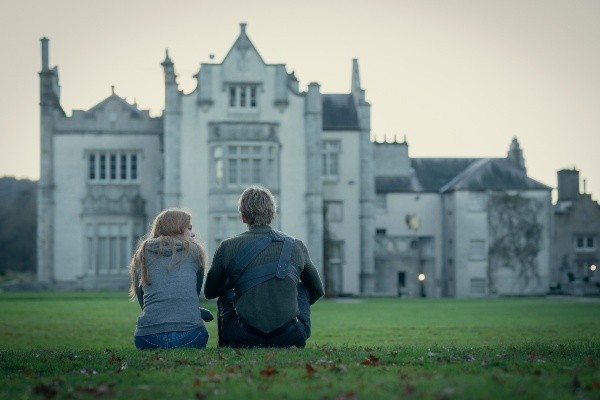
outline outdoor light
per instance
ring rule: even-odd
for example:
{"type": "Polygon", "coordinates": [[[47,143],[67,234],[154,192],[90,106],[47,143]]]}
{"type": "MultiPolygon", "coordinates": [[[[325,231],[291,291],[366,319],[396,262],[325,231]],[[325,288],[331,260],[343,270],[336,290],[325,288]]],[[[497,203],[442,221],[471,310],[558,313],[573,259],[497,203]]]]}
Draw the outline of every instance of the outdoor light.
{"type": "Polygon", "coordinates": [[[418,275],[418,280],[422,282],[426,279],[426,278],[425,274],[422,273],[418,275]]]}
{"type": "Polygon", "coordinates": [[[590,266],[590,269],[592,272],[596,270],[596,264],[595,266],[594,264],[590,266]]]}

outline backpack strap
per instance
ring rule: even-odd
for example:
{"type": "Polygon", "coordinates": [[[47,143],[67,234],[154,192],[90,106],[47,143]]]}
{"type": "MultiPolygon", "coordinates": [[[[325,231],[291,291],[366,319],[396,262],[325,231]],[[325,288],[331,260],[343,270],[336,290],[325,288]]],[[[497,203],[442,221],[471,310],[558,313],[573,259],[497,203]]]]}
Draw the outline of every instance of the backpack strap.
{"type": "Polygon", "coordinates": [[[298,266],[291,264],[291,256],[295,239],[292,237],[274,230],[252,241],[242,248],[233,259],[227,267],[230,278],[230,287],[233,287],[237,296],[258,285],[274,278],[283,279],[289,276],[294,281],[298,283],[301,270],[298,266]],[[247,271],[248,265],[263,251],[273,242],[283,242],[283,246],[278,261],[266,264],[258,265],[247,271]]]}
{"type": "Polygon", "coordinates": [[[269,234],[261,236],[255,239],[242,248],[230,262],[227,268],[228,274],[230,276],[233,283],[241,276],[249,264],[263,251],[275,240],[275,236],[270,233],[269,234]]]}

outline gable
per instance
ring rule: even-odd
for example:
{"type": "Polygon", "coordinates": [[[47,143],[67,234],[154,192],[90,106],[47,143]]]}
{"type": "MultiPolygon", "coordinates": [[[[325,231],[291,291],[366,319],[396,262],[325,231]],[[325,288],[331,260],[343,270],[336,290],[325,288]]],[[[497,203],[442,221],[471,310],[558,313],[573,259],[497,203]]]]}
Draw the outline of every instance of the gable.
{"type": "Polygon", "coordinates": [[[418,180],[424,191],[438,191],[478,159],[470,158],[411,158],[411,165],[418,180]]]}
{"type": "Polygon", "coordinates": [[[515,167],[507,158],[491,158],[487,159],[481,159],[473,163],[467,168],[441,189],[441,191],[464,190],[546,190],[550,190],[551,188],[528,177],[524,171],[515,167]]]}
{"type": "Polygon", "coordinates": [[[245,32],[245,28],[246,24],[241,23],[241,32],[231,48],[223,60],[222,64],[224,72],[224,80],[232,82],[241,82],[262,80],[261,72],[266,64],[245,32]]]}

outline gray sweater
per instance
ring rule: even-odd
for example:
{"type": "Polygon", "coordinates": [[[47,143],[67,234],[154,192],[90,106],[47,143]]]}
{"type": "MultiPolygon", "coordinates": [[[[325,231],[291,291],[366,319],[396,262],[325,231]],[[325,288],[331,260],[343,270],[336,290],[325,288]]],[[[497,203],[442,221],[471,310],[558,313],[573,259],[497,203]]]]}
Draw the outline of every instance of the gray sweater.
{"type": "Polygon", "coordinates": [[[136,325],[135,336],[144,336],[158,333],[178,331],[188,331],[204,325],[199,307],[199,295],[203,280],[203,274],[197,249],[191,247],[190,252],[186,255],[181,241],[176,240],[176,251],[174,256],[168,245],[163,247],[163,255],[159,253],[160,239],[150,239],[146,245],[144,254],[149,274],[150,284],[139,286],[139,273],[136,277],[136,287],[138,287],[138,297],[142,310],[136,325]]]}

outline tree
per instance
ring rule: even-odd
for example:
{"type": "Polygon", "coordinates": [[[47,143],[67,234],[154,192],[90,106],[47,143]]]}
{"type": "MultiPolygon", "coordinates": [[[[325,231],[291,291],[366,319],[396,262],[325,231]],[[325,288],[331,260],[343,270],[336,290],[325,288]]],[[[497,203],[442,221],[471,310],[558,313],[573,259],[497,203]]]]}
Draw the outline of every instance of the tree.
{"type": "Polygon", "coordinates": [[[36,272],[36,231],[37,227],[36,182],[25,179],[19,180],[12,177],[1,177],[0,182],[0,275],[5,275],[8,271],[17,272],[36,272]]]}
{"type": "Polygon", "coordinates": [[[525,288],[534,280],[538,285],[541,280],[538,269],[537,257],[541,247],[542,226],[538,221],[538,213],[544,208],[538,201],[526,198],[520,195],[512,195],[502,192],[491,196],[488,205],[488,221],[490,236],[490,246],[488,252],[489,261],[487,274],[488,280],[488,286],[490,293],[497,293],[495,277],[499,268],[504,267],[516,272],[517,276],[515,283],[525,288]]]}

